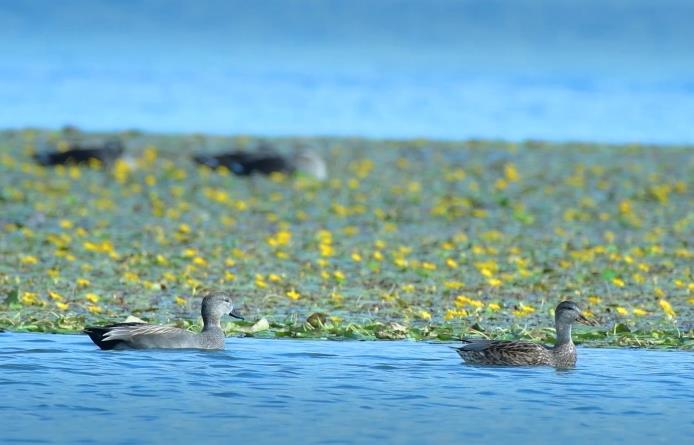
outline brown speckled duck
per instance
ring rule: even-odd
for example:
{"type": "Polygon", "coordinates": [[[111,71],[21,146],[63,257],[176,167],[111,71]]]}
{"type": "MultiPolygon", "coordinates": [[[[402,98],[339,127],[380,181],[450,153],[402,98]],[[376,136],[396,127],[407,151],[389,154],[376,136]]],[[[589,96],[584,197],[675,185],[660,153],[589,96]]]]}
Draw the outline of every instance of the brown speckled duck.
{"type": "Polygon", "coordinates": [[[565,301],[556,306],[555,313],[556,341],[554,346],[547,346],[539,344],[519,341],[501,341],[477,339],[463,339],[463,346],[455,349],[467,364],[518,366],[546,365],[560,368],[575,367],[577,354],[576,349],[571,337],[571,325],[576,322],[588,325],[596,325],[595,321],[588,319],[582,315],[576,303],[569,301],[565,301]]]}

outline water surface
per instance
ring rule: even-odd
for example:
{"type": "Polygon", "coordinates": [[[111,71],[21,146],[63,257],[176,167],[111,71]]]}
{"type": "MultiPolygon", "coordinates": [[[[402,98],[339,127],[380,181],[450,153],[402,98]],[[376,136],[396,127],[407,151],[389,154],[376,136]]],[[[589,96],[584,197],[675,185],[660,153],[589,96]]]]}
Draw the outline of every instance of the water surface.
{"type": "Polygon", "coordinates": [[[254,443],[354,444],[380,442],[398,444],[446,443],[499,443],[530,444],[625,443],[634,444],[685,443],[694,441],[694,361],[691,353],[636,350],[580,349],[577,369],[475,367],[463,365],[448,345],[407,342],[355,342],[228,339],[226,352],[176,351],[98,351],[86,336],[0,333],[0,443],[82,444],[195,443],[254,443]]]}

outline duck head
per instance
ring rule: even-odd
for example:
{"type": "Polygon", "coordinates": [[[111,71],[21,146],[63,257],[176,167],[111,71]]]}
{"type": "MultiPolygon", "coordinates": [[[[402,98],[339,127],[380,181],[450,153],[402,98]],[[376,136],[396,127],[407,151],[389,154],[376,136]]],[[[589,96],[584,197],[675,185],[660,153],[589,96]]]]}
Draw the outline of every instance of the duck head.
{"type": "Polygon", "coordinates": [[[203,298],[201,312],[203,319],[214,319],[219,320],[224,315],[228,315],[234,318],[243,320],[244,319],[234,307],[232,299],[230,294],[221,292],[215,292],[207,295],[203,298]]]}
{"type": "Polygon", "coordinates": [[[562,324],[569,325],[575,323],[579,323],[592,326],[596,326],[598,322],[587,318],[582,314],[577,304],[571,301],[563,301],[555,308],[555,320],[557,324],[562,324]]]}

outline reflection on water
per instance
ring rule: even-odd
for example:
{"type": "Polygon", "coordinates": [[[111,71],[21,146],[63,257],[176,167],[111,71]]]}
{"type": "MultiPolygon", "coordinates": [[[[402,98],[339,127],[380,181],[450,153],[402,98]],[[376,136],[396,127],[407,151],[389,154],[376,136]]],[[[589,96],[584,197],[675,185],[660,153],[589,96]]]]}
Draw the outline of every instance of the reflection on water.
{"type": "Polygon", "coordinates": [[[694,438],[694,421],[690,413],[694,402],[694,361],[691,353],[634,350],[580,349],[577,369],[475,367],[463,365],[448,345],[406,342],[355,342],[228,339],[226,352],[171,351],[133,351],[105,352],[96,349],[86,336],[71,336],[1,333],[0,338],[0,416],[7,427],[0,428],[0,443],[227,443],[366,443],[378,440],[401,444],[481,442],[490,443],[587,443],[683,443],[694,438]]]}

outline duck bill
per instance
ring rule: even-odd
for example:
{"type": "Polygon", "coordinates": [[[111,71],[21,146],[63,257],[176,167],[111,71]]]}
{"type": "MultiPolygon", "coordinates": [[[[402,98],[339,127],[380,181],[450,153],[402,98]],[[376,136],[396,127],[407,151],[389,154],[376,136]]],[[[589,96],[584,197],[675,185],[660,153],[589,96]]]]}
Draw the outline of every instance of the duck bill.
{"type": "Polygon", "coordinates": [[[584,315],[580,314],[577,320],[577,322],[585,325],[592,326],[597,326],[598,322],[595,320],[586,318],[584,315]]]}
{"type": "Polygon", "coordinates": [[[244,320],[244,317],[239,313],[237,309],[234,309],[228,314],[232,317],[237,319],[244,320]]]}

